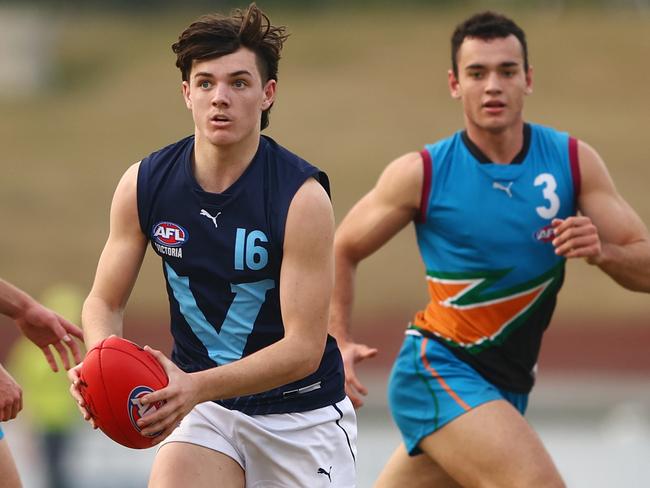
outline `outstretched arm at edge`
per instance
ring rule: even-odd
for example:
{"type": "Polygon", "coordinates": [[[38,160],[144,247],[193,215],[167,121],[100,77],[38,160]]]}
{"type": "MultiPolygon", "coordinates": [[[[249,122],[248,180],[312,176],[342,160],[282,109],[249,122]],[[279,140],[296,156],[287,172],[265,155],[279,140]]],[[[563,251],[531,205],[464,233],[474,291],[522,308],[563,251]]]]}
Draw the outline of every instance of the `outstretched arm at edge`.
{"type": "Polygon", "coordinates": [[[76,326],[58,314],[42,305],[25,292],[0,278],[0,312],[12,318],[25,336],[41,349],[50,367],[55,372],[59,370],[50,346],[54,347],[57,351],[65,368],[69,369],[71,365],[68,354],[68,349],[72,354],[75,365],[81,361],[81,353],[78,345],[71,336],[82,339],[82,331],[76,326]]]}

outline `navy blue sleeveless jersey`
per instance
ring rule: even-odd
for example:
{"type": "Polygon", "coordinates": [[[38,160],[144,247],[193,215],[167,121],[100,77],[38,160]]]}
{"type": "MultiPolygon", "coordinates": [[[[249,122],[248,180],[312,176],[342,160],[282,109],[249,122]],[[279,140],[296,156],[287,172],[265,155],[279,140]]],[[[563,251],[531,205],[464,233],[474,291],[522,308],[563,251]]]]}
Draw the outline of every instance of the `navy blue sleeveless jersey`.
{"type": "MultiPolygon", "coordinates": [[[[246,170],[231,187],[219,194],[204,191],[193,176],[192,165],[194,137],[190,136],[147,157],[140,163],[137,187],[137,202],[141,228],[162,260],[170,306],[173,345],[172,360],[185,372],[195,372],[226,364],[251,354],[281,339],[284,334],[279,292],[285,227],[289,206],[296,192],[308,178],[314,177],[329,191],[329,183],[325,174],[267,137],[262,136],[256,155],[246,170]]],[[[306,411],[332,404],[344,398],[344,377],[341,356],[334,339],[329,335],[318,371],[303,379],[263,393],[218,401],[220,405],[252,415],[306,411]]]]}

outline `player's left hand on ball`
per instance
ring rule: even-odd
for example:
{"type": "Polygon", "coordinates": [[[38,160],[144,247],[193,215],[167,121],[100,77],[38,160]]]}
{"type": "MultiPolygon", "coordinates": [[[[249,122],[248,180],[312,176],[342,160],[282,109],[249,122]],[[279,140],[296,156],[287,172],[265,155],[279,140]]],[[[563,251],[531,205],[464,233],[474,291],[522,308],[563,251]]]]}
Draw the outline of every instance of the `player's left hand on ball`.
{"type": "Polygon", "coordinates": [[[94,429],[97,429],[97,425],[86,407],[85,401],[81,393],[81,383],[80,374],[82,366],[82,362],[76,366],[68,370],[67,374],[68,378],[71,383],[69,391],[76,403],[79,410],[85,421],[88,421],[94,429]]]}
{"type": "Polygon", "coordinates": [[[555,235],[552,243],[555,248],[555,253],[566,258],[585,258],[592,264],[597,264],[602,251],[601,243],[596,226],[592,222],[590,218],[585,216],[573,216],[566,219],[555,219],[551,222],[555,235]]]}
{"type": "Polygon", "coordinates": [[[160,351],[145,346],[145,350],[151,353],[162,365],[169,379],[168,385],[164,388],[153,392],[140,398],[142,404],[153,404],[157,402],[164,402],[162,406],[138,420],[138,425],[142,429],[141,434],[147,436],[155,435],[152,439],[152,446],[157,444],[163,440],[178,426],[180,422],[197,403],[197,386],[192,376],[182,371],[160,351]]]}

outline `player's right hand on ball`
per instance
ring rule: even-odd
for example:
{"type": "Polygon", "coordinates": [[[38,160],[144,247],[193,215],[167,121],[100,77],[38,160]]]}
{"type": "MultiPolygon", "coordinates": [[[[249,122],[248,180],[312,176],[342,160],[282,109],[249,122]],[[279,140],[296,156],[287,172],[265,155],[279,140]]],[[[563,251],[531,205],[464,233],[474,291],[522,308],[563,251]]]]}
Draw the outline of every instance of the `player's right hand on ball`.
{"type": "Polygon", "coordinates": [[[97,429],[97,425],[95,423],[86,406],[85,401],[80,391],[81,385],[80,373],[83,362],[78,364],[78,365],[68,370],[67,375],[71,383],[69,390],[76,403],[79,410],[84,419],[92,425],[93,429],[97,429]]]}
{"type": "Polygon", "coordinates": [[[152,438],[152,446],[159,443],[172,433],[182,420],[198,402],[198,386],[192,375],[181,370],[161,352],[145,345],[145,350],[151,353],[158,361],[164,369],[168,377],[169,381],[166,387],[145,395],[140,400],[143,405],[155,404],[159,402],[163,405],[137,421],[138,425],[141,429],[141,434],[152,438]]]}
{"type": "Polygon", "coordinates": [[[345,372],[345,390],[355,409],[363,406],[363,396],[366,396],[368,392],[367,388],[360,382],[356,375],[355,368],[356,363],[360,362],[366,359],[374,357],[378,353],[378,349],[369,347],[365,345],[352,342],[339,342],[339,348],[341,352],[343,360],[345,372]]]}

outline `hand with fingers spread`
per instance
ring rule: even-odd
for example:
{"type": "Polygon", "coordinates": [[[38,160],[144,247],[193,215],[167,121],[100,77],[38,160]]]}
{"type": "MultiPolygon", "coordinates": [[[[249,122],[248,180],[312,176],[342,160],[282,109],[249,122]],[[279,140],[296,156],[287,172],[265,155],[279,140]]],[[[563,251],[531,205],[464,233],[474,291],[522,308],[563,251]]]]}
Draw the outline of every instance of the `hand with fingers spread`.
{"type": "Polygon", "coordinates": [[[198,385],[192,374],[186,373],[180,369],[161,352],[145,345],[145,350],[151,353],[162,365],[169,379],[167,387],[144,396],[140,400],[143,405],[153,404],[164,401],[164,405],[160,407],[138,420],[138,425],[141,429],[141,435],[152,436],[152,446],[162,442],[179,425],[181,421],[199,401],[198,390],[198,385]]]}
{"type": "Polygon", "coordinates": [[[25,336],[40,348],[45,356],[51,368],[55,372],[59,370],[50,346],[55,348],[66,370],[72,366],[69,357],[70,352],[76,365],[81,361],[81,352],[78,344],[73,338],[73,336],[83,340],[83,335],[81,330],[63,317],[35,302],[25,310],[23,314],[14,319],[25,336]]]}
{"type": "Polygon", "coordinates": [[[71,353],[74,360],[74,364],[78,364],[81,360],[81,352],[79,346],[73,337],[83,339],[83,333],[79,328],[58,314],[40,304],[26,293],[5,281],[0,279],[0,312],[13,318],[23,334],[41,349],[54,373],[59,370],[51,347],[55,347],[66,370],[71,367],[69,353],[71,353]]]}
{"type": "Polygon", "coordinates": [[[355,368],[356,364],[366,359],[376,356],[378,350],[375,348],[371,348],[365,345],[352,342],[339,342],[339,346],[344,363],[345,375],[345,389],[348,396],[352,402],[354,407],[358,408],[362,407],[364,403],[362,397],[367,395],[367,389],[359,380],[356,375],[355,368]]]}
{"type": "Polygon", "coordinates": [[[551,224],[554,230],[555,236],[552,243],[555,248],[555,253],[566,258],[586,258],[590,264],[597,264],[602,252],[601,242],[599,237],[598,230],[589,217],[583,216],[574,216],[564,219],[554,219],[551,224]]]}

